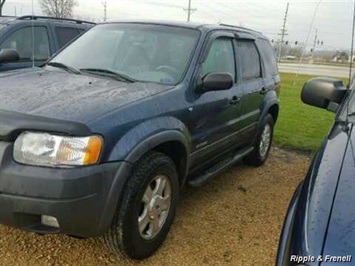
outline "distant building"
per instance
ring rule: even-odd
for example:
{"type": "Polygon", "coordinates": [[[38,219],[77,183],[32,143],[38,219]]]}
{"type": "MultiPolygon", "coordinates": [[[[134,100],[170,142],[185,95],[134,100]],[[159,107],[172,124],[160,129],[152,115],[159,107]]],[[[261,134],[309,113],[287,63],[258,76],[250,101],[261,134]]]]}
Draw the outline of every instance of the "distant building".
{"type": "Polygon", "coordinates": [[[287,55],[285,58],[287,60],[296,60],[296,56],[287,55]]]}
{"type": "MultiPolygon", "coordinates": [[[[351,62],[351,58],[350,57],[347,53],[343,52],[341,53],[337,53],[337,54],[333,56],[333,60],[331,61],[338,62],[351,62]]],[[[352,61],[355,62],[355,55],[352,56],[352,61]]]]}

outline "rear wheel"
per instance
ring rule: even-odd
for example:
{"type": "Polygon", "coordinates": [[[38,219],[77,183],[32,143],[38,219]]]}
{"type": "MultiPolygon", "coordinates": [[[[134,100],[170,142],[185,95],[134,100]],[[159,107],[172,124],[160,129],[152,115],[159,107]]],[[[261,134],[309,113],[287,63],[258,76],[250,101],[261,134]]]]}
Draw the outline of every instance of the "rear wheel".
{"type": "Polygon", "coordinates": [[[151,255],[158,249],[165,239],[169,231],[174,218],[178,198],[179,188],[177,171],[172,160],[164,154],[156,152],[150,152],[138,162],[136,167],[133,173],[125,187],[122,198],[120,202],[110,228],[103,238],[107,247],[115,253],[119,253],[132,259],[143,259],[151,255]]]}
{"type": "Polygon", "coordinates": [[[262,122],[261,128],[258,134],[254,145],[254,149],[244,160],[246,164],[256,166],[261,166],[266,160],[268,156],[271,147],[273,135],[274,123],[273,117],[269,114],[267,114],[264,118],[262,122]]]}

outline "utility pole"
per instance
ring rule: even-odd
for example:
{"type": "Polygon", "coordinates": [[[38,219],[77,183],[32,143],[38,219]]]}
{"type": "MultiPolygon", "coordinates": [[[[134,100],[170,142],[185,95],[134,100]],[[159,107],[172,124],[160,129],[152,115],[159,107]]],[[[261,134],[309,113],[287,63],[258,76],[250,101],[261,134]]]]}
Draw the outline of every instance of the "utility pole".
{"type": "Polygon", "coordinates": [[[279,53],[278,61],[282,60],[281,59],[282,48],[284,41],[284,37],[288,35],[289,34],[285,32],[287,31],[286,28],[287,17],[288,15],[289,3],[287,3],[286,11],[285,14],[283,24],[283,26],[281,30],[281,33],[277,35],[281,35],[281,40],[280,44],[279,53]]]}
{"type": "Polygon", "coordinates": [[[317,28],[315,32],[315,36],[312,52],[312,59],[314,59],[314,55],[317,42],[318,36],[318,30],[317,28]]]}
{"type": "Polygon", "coordinates": [[[197,10],[198,9],[192,8],[191,7],[191,0],[188,0],[188,8],[183,10],[187,11],[187,22],[190,22],[191,14],[197,10]]]}
{"type": "Polygon", "coordinates": [[[106,22],[107,18],[107,2],[102,2],[102,4],[104,8],[104,14],[103,21],[106,22]]]}

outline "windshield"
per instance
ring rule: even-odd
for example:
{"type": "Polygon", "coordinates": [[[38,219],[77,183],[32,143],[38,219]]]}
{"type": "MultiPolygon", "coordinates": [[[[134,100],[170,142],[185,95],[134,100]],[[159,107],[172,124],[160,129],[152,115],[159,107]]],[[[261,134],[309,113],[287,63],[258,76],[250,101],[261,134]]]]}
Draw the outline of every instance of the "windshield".
{"type": "Polygon", "coordinates": [[[61,63],[79,70],[90,70],[91,75],[100,72],[92,70],[107,70],[124,75],[134,80],[149,82],[155,82],[169,84],[175,84],[180,81],[188,65],[196,44],[199,37],[199,31],[191,29],[182,28],[157,25],[137,24],[128,24],[120,23],[118,24],[109,24],[99,25],[90,30],[51,60],[51,62],[61,63]]]}

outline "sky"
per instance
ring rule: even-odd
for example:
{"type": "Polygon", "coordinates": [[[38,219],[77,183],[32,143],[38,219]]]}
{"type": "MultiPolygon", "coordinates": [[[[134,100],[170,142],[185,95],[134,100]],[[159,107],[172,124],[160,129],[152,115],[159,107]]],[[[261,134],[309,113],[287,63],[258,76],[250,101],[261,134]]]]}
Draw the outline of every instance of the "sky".
{"type": "MultiPolygon", "coordinates": [[[[340,1],[305,1],[289,0],[267,1],[247,1],[217,0],[213,1],[191,0],[191,7],[196,9],[191,16],[191,22],[212,23],[223,23],[246,27],[260,31],[270,38],[276,40],[280,39],[280,34],[286,10],[287,2],[290,2],[286,24],[287,35],[284,40],[292,44],[296,42],[307,44],[307,49],[312,48],[315,38],[316,30],[319,42],[316,46],[316,50],[350,50],[354,0],[340,1]]],[[[104,11],[103,2],[107,2],[107,17],[108,21],[144,19],[155,20],[166,20],[187,21],[187,14],[186,9],[188,5],[188,0],[78,0],[78,5],[74,10],[75,17],[99,22],[103,21],[104,11]]],[[[3,11],[4,15],[27,15],[32,14],[32,0],[7,0],[3,11]]],[[[38,0],[33,0],[34,15],[42,15],[38,0]]]]}

